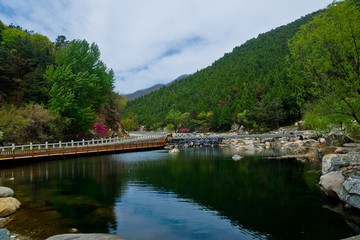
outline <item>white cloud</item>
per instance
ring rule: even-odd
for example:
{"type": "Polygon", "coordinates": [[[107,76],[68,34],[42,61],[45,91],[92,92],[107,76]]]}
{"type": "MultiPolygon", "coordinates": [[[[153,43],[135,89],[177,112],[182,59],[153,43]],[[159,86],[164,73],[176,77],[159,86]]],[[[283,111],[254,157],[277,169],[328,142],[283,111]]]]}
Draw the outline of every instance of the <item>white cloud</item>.
{"type": "Polygon", "coordinates": [[[302,16],[325,7],[333,0],[255,0],[251,1],[239,0],[206,1],[202,0],[121,0],[117,1],[109,0],[49,0],[0,0],[0,19],[6,24],[13,23],[47,36],[54,41],[57,35],[64,35],[69,39],[85,39],[89,42],[96,42],[99,46],[102,53],[102,58],[109,68],[115,69],[116,77],[116,90],[122,93],[127,93],[154,85],[159,82],[164,83],[171,81],[180,75],[192,73],[209,65],[233,48],[262,33],[297,19],[302,16]]]}

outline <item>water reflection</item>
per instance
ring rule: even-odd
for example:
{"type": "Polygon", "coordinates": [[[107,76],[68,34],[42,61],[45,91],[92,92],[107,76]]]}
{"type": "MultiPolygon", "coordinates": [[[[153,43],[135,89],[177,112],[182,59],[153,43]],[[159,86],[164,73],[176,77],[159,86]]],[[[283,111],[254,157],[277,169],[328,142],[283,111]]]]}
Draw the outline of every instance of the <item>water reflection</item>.
{"type": "Polygon", "coordinates": [[[268,160],[255,157],[246,157],[236,162],[231,160],[232,152],[221,148],[186,149],[177,155],[171,155],[164,151],[141,152],[36,163],[25,166],[0,170],[0,180],[3,185],[13,188],[22,204],[22,208],[16,215],[12,227],[14,231],[35,232],[37,239],[45,238],[52,234],[62,233],[69,228],[76,228],[83,232],[109,232],[131,239],[292,239],[338,239],[353,235],[353,230],[348,227],[340,215],[322,207],[324,203],[321,193],[316,186],[319,174],[310,167],[292,159],[282,160],[268,160]],[[47,229],[37,229],[41,222],[47,229]],[[50,228],[45,224],[51,224],[57,227],[50,228]]]}
{"type": "Polygon", "coordinates": [[[127,239],[177,239],[181,240],[192,239],[266,239],[266,237],[240,227],[234,227],[228,219],[218,215],[217,211],[212,211],[199,205],[188,199],[181,198],[174,194],[169,192],[160,192],[152,187],[139,183],[130,183],[126,194],[122,195],[121,201],[116,204],[115,211],[118,224],[116,229],[112,229],[112,233],[118,233],[127,239]],[[146,204],[143,203],[146,198],[146,204]]]}

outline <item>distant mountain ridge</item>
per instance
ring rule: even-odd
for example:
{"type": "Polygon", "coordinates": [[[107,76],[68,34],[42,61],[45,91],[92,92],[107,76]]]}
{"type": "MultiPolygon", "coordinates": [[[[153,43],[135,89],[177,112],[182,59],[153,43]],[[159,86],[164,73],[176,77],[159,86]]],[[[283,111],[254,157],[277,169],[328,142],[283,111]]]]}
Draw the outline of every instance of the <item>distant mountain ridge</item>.
{"type": "Polygon", "coordinates": [[[161,87],[170,85],[171,84],[175,82],[185,78],[191,75],[189,74],[185,74],[180,76],[179,77],[167,84],[157,84],[151,87],[144,89],[139,90],[133,93],[124,95],[128,100],[133,100],[140,97],[152,92],[160,89],[161,87]]]}

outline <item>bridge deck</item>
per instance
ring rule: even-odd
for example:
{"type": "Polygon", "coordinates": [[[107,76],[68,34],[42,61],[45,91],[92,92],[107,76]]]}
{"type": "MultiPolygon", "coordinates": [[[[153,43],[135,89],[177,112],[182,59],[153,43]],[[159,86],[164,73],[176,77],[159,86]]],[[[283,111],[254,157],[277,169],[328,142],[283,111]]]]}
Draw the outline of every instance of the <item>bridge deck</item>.
{"type": "Polygon", "coordinates": [[[25,149],[23,150],[19,149],[8,151],[0,151],[0,161],[3,160],[29,159],[34,158],[39,158],[56,156],[79,155],[83,154],[100,153],[107,153],[123,151],[142,150],[152,149],[157,148],[165,147],[168,137],[162,139],[155,139],[152,141],[128,142],[129,143],[119,143],[100,145],[90,145],[82,146],[66,147],[64,146],[60,148],[34,149],[25,149]]]}

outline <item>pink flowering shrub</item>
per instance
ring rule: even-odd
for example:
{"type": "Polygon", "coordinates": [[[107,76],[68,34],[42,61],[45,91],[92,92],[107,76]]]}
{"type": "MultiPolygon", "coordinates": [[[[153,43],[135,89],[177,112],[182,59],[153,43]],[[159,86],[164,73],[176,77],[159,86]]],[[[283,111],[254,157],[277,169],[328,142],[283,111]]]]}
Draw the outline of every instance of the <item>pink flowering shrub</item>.
{"type": "Polygon", "coordinates": [[[96,133],[102,136],[104,136],[108,134],[108,130],[100,123],[97,123],[93,125],[92,128],[96,133]]]}
{"type": "Polygon", "coordinates": [[[184,128],[179,130],[181,133],[185,133],[189,132],[189,129],[188,128],[184,128]]]}

